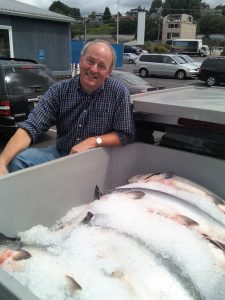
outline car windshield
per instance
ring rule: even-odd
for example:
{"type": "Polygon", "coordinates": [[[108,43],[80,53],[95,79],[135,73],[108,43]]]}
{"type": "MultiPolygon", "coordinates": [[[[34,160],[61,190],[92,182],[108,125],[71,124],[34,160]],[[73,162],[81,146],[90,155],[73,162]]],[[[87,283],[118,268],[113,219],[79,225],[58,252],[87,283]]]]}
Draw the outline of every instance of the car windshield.
{"type": "Polygon", "coordinates": [[[182,58],[188,62],[192,63],[195,62],[191,57],[187,56],[183,56],[182,58]]]}
{"type": "Polygon", "coordinates": [[[185,59],[179,56],[175,56],[177,57],[174,57],[177,63],[182,64],[184,64],[188,62],[186,61],[185,60],[185,59]]]}
{"type": "Polygon", "coordinates": [[[147,82],[139,77],[133,74],[128,72],[123,72],[125,73],[115,73],[115,77],[116,76],[122,79],[131,84],[147,84],[147,82]]]}

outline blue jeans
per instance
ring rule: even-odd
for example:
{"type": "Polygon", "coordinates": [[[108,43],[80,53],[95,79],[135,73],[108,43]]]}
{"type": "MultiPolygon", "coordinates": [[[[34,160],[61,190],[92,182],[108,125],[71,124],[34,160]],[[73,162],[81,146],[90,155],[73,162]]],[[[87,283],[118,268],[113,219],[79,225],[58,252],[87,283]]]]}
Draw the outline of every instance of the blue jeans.
{"type": "Polygon", "coordinates": [[[12,160],[8,166],[9,173],[10,172],[12,172],[37,165],[46,162],[62,157],[68,154],[64,153],[60,153],[55,147],[48,147],[46,148],[28,148],[25,150],[21,152],[12,160]]]}

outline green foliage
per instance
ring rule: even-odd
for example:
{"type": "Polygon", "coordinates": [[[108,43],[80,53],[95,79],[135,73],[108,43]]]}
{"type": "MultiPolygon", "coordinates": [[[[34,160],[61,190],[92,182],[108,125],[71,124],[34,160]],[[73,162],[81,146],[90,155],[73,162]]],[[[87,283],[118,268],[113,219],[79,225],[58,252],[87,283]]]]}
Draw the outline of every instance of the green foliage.
{"type": "Polygon", "coordinates": [[[113,18],[112,17],[111,13],[108,7],[106,7],[104,12],[103,15],[103,21],[109,21],[113,18]]]}
{"type": "Polygon", "coordinates": [[[153,42],[149,41],[148,40],[145,44],[144,49],[148,51],[150,53],[156,53],[154,52],[161,53],[166,53],[170,52],[171,46],[167,45],[159,45],[153,42]]]}
{"type": "Polygon", "coordinates": [[[74,8],[72,8],[66,5],[59,1],[54,1],[49,8],[50,11],[61,14],[68,16],[73,18],[80,17],[80,9],[74,8]]]}
{"type": "Polygon", "coordinates": [[[137,28],[137,20],[120,20],[119,25],[119,33],[122,34],[136,34],[137,28]]]}
{"type": "Polygon", "coordinates": [[[162,13],[164,17],[165,16],[169,14],[180,14],[184,13],[187,14],[192,15],[195,20],[197,20],[200,18],[201,14],[201,0],[165,0],[165,2],[163,4],[163,9],[162,13]]]}
{"type": "Polygon", "coordinates": [[[149,11],[150,13],[154,13],[158,11],[157,10],[161,7],[162,7],[162,0],[153,0],[151,6],[150,10],[149,11]]]}
{"type": "Polygon", "coordinates": [[[145,31],[145,39],[146,41],[150,40],[152,41],[157,39],[158,35],[158,24],[156,20],[151,18],[147,18],[146,20],[145,31]]]}
{"type": "Polygon", "coordinates": [[[202,34],[207,34],[205,35],[214,34],[225,34],[225,16],[203,16],[199,21],[198,28],[198,32],[200,32],[202,34]]]}
{"type": "Polygon", "coordinates": [[[222,14],[225,15],[225,5],[222,6],[221,4],[217,6],[216,5],[215,9],[221,9],[222,10],[222,14]]]}

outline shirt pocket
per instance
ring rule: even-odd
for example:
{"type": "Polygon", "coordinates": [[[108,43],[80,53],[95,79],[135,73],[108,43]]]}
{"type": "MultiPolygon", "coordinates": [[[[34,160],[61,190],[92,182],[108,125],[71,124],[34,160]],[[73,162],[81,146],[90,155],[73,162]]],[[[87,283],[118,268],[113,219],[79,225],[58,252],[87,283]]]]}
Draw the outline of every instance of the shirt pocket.
{"type": "Polygon", "coordinates": [[[105,134],[111,131],[113,131],[112,124],[113,115],[111,111],[107,108],[102,108],[101,106],[101,109],[96,109],[96,108],[91,110],[88,115],[88,119],[87,122],[88,122],[87,126],[88,134],[92,136],[105,134]]]}

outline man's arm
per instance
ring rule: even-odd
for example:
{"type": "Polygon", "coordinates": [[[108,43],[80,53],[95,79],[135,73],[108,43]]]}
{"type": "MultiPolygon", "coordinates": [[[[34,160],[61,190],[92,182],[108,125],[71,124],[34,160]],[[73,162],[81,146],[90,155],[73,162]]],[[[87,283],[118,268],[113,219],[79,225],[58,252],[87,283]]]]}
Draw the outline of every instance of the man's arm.
{"type": "MultiPolygon", "coordinates": [[[[87,139],[76,145],[71,149],[70,154],[76,153],[88,150],[89,149],[97,147],[96,141],[96,137],[91,137],[87,139]]],[[[100,136],[102,140],[102,142],[101,146],[114,146],[121,145],[121,142],[117,134],[113,132],[111,133],[105,134],[100,136]]]]}
{"type": "Polygon", "coordinates": [[[20,152],[25,149],[29,146],[31,142],[31,138],[29,134],[25,129],[19,128],[16,132],[11,138],[8,142],[0,156],[0,176],[8,174],[8,172],[7,167],[11,160],[20,152]]]}

